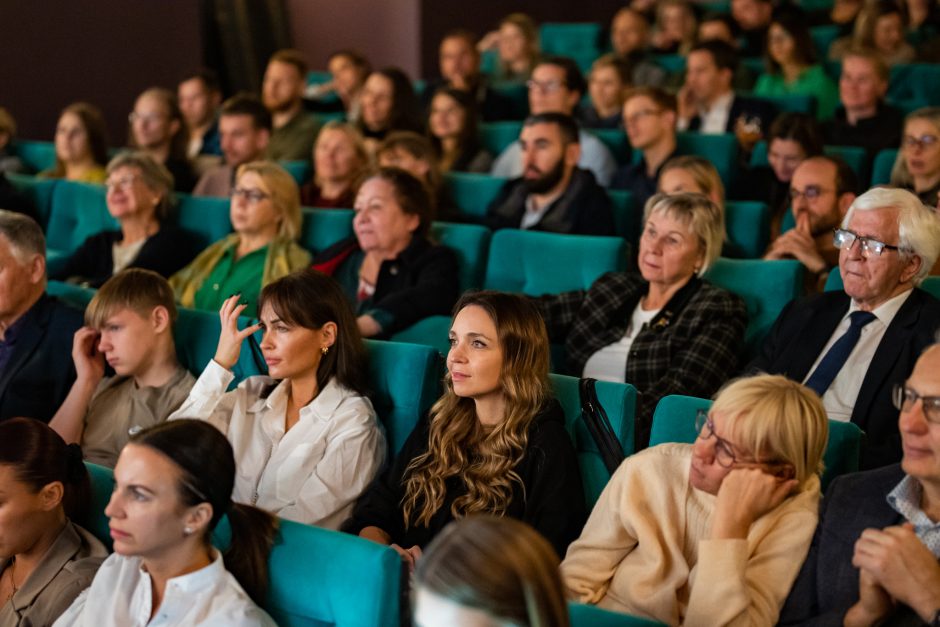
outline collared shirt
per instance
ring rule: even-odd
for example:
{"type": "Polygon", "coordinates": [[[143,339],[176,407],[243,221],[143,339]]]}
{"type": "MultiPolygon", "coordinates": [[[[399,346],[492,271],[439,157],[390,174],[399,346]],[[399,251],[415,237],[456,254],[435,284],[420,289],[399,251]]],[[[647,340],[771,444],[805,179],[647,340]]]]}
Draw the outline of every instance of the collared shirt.
{"type": "MultiPolygon", "coordinates": [[[[872,312],[877,318],[862,328],[860,338],[850,354],[846,362],[822,397],[823,404],[830,419],[846,422],[850,421],[859,392],[872,360],[889,325],[912,292],[908,290],[877,306],[872,312]]],[[[838,325],[804,380],[808,380],[832,345],[848,331],[850,324],[850,314],[860,309],[853,300],[845,315],[838,325]]]]}
{"type": "Polygon", "coordinates": [[[922,492],[922,486],[917,480],[910,476],[905,476],[893,490],[886,497],[888,504],[914,526],[914,531],[921,542],[940,560],[940,521],[932,521],[921,508],[922,492]]]}
{"type": "Polygon", "coordinates": [[[539,223],[555,201],[562,196],[566,189],[561,190],[545,199],[540,206],[536,206],[535,196],[531,193],[526,197],[525,204],[526,209],[521,220],[520,229],[528,229],[535,226],[539,223]]]}
{"type": "Polygon", "coordinates": [[[263,273],[269,246],[265,246],[235,260],[237,246],[233,246],[226,251],[195,294],[194,305],[196,309],[215,311],[219,309],[224,301],[238,291],[242,294],[242,299],[248,303],[243,315],[250,316],[256,315],[256,305],[262,284],[263,273]]]}
{"type": "Polygon", "coordinates": [[[112,469],[116,464],[118,455],[131,436],[143,429],[165,421],[169,415],[179,407],[187,397],[196,379],[183,366],[178,366],[176,371],[163,386],[139,388],[132,377],[113,377],[103,380],[97,388],[88,408],[81,444],[86,460],[112,469]]]}
{"type": "MultiPolygon", "coordinates": [[[[700,107],[696,110],[700,121],[698,132],[702,134],[723,134],[727,132],[727,128],[728,120],[733,103],[735,95],[733,91],[729,92],[717,98],[711,107],[707,109],[700,107]]],[[[680,119],[677,123],[677,130],[687,130],[691,122],[691,119],[680,119]]]]}
{"type": "Polygon", "coordinates": [[[226,570],[220,553],[214,550],[213,562],[194,572],[169,579],[166,584],[163,600],[152,619],[153,605],[151,578],[138,557],[127,557],[114,553],[101,566],[91,585],[54,624],[54,627],[162,627],[166,626],[275,627],[274,621],[252,601],[231,573],[226,570]]]}
{"type": "Polygon", "coordinates": [[[185,402],[169,419],[192,418],[208,421],[226,434],[234,449],[237,469],[233,500],[254,505],[281,517],[303,523],[336,529],[351,513],[354,502],[374,478],[384,461],[386,448],[385,439],[370,401],[331,380],[311,403],[301,408],[299,421],[289,430],[285,431],[290,381],[278,382],[266,376],[249,377],[231,392],[225,392],[235,375],[211,360],[185,402]]]}

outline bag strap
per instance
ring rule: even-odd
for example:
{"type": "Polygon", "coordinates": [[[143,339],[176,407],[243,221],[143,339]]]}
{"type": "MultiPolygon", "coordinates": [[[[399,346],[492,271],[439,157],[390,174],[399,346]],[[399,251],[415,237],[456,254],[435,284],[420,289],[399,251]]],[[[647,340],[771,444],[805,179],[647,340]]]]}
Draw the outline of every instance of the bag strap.
{"type": "Polygon", "coordinates": [[[612,428],[606,412],[597,397],[595,386],[596,380],[591,378],[582,378],[579,382],[579,389],[582,419],[596,446],[608,471],[612,476],[625,457],[623,449],[612,428]]]}

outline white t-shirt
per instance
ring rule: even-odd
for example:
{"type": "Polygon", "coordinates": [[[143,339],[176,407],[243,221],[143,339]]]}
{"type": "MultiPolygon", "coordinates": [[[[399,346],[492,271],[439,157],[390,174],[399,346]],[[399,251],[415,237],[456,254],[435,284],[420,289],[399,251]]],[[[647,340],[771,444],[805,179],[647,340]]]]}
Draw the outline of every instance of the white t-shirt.
{"type": "Polygon", "coordinates": [[[589,358],[585,364],[582,376],[604,381],[618,382],[625,383],[625,375],[626,365],[630,349],[634,340],[641,330],[659,313],[660,309],[645,311],[639,303],[633,311],[630,322],[624,335],[621,339],[598,350],[589,358]]]}

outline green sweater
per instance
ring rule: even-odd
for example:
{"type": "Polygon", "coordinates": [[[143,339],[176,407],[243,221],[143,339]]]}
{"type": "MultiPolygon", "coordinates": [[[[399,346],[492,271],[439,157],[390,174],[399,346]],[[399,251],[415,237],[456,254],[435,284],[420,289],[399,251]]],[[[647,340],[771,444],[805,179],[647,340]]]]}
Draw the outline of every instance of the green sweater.
{"type": "Polygon", "coordinates": [[[816,97],[817,107],[816,119],[823,120],[832,118],[839,103],[838,85],[826,73],[822,65],[817,64],[809,67],[802,72],[795,82],[787,83],[782,75],[765,73],[760,76],[754,88],[753,95],[758,96],[776,97],[790,95],[808,95],[816,97]]]}

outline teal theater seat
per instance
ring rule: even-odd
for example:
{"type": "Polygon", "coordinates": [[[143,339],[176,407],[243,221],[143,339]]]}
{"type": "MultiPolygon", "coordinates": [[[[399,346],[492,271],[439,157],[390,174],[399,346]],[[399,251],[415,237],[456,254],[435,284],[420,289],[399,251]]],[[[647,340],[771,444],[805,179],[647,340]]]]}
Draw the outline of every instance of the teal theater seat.
{"type": "Polygon", "coordinates": [[[76,250],[88,237],[105,230],[118,229],[118,224],[108,211],[105,201],[106,190],[103,186],[62,180],[58,182],[53,189],[49,224],[46,232],[47,252],[47,266],[50,273],[55,272],[70,254],[76,250]]]}
{"type": "Polygon", "coordinates": [[[919,99],[930,105],[940,105],[940,65],[929,63],[895,64],[891,69],[888,97],[893,100],[901,100],[915,98],[919,99]]]}
{"type": "Polygon", "coordinates": [[[83,311],[95,293],[96,289],[53,280],[47,281],[46,293],[56,297],[68,304],[83,311]]]}
{"type": "Polygon", "coordinates": [[[507,147],[518,139],[522,126],[522,121],[502,121],[498,122],[485,122],[480,124],[479,130],[481,143],[484,148],[496,157],[502,153],[507,147]]]}
{"type": "Polygon", "coordinates": [[[630,164],[631,154],[631,147],[628,139],[623,129],[588,129],[587,132],[597,137],[610,151],[619,165],[630,164]]]}
{"type": "Polygon", "coordinates": [[[651,60],[670,74],[675,75],[681,75],[685,72],[686,62],[686,58],[682,55],[655,54],[651,56],[651,60]]]}
{"type": "Polygon", "coordinates": [[[770,209],[765,203],[757,201],[727,201],[725,209],[726,229],[729,245],[744,258],[758,258],[762,256],[768,245],[768,238],[770,219],[770,209]]]}
{"type": "Polygon", "coordinates": [[[305,160],[298,160],[292,161],[284,160],[277,163],[289,172],[295,180],[298,186],[302,186],[312,178],[312,168],[310,163],[305,160]]]}
{"type": "MultiPolygon", "coordinates": [[[[843,281],[838,267],[831,269],[824,288],[825,291],[837,291],[843,289],[843,281]]],[[[935,297],[940,299],[940,276],[927,276],[919,287],[935,297]]]]}
{"type": "Polygon", "coordinates": [[[352,222],[354,213],[352,209],[323,209],[303,207],[302,212],[302,223],[299,241],[300,245],[315,254],[324,250],[336,243],[352,236],[353,232],[352,222]]]}
{"type": "Polygon", "coordinates": [[[43,179],[21,174],[7,173],[6,178],[20,194],[27,198],[36,210],[38,220],[44,231],[48,229],[52,204],[53,191],[58,182],[57,180],[43,179]]]}
{"type": "Polygon", "coordinates": [[[307,72],[306,83],[308,86],[313,85],[318,85],[331,82],[333,79],[332,75],[329,71],[317,70],[312,70],[307,72]]]}
{"type": "MultiPolygon", "coordinates": [[[[179,307],[179,316],[174,327],[174,338],[179,362],[197,378],[216,354],[221,325],[218,313],[179,307]]],[[[247,377],[268,373],[258,346],[253,344],[247,339],[242,345],[239,358],[232,370],[234,377],[232,388],[247,377]]],[[[244,328],[255,321],[243,316],[239,320],[239,328],[244,328]]],[[[254,338],[260,342],[260,332],[254,338]]]]}
{"type": "Polygon", "coordinates": [[[492,233],[488,228],[478,225],[443,222],[433,222],[431,228],[430,233],[433,240],[454,250],[457,254],[460,278],[460,290],[464,291],[471,288],[478,288],[483,284],[487,254],[492,233]]]}
{"type": "Polygon", "coordinates": [[[571,627],[656,627],[664,624],[657,621],[603,609],[595,606],[573,602],[568,603],[571,627]]]}
{"type": "Polygon", "coordinates": [[[879,151],[874,160],[871,179],[871,186],[886,185],[890,183],[892,169],[897,158],[898,153],[898,149],[884,149],[879,151]]]}
{"type": "Polygon", "coordinates": [[[748,325],[746,335],[747,354],[751,356],[756,354],[763,339],[786,304],[801,294],[804,268],[797,260],[782,260],[768,261],[756,259],[740,260],[719,258],[706,274],[706,278],[716,285],[742,297],[746,303],[748,314],[748,325]]]}
{"type": "Polygon", "coordinates": [[[863,148],[856,146],[848,146],[826,145],[824,149],[825,154],[831,156],[841,158],[855,173],[861,186],[865,181],[869,180],[869,175],[870,164],[867,151],[863,148]]]}
{"type": "MultiPolygon", "coordinates": [[[[579,378],[556,374],[549,374],[555,395],[562,407],[566,417],[566,425],[575,445],[578,455],[587,508],[589,512],[609,480],[610,476],[594,441],[581,418],[579,378]]],[[[625,455],[634,453],[634,430],[636,395],[636,387],[628,384],[597,381],[595,389],[599,400],[607,414],[613,431],[623,448],[625,455]]]]}
{"type": "Polygon", "coordinates": [[[506,121],[524,120],[527,116],[529,112],[528,95],[528,89],[524,83],[512,82],[496,82],[491,85],[490,89],[493,93],[498,95],[506,104],[507,109],[504,114],[506,121]]]}
{"type": "Polygon", "coordinates": [[[638,243],[641,227],[643,208],[636,205],[632,191],[624,190],[607,189],[607,193],[612,203],[614,217],[615,235],[623,238],[634,245],[638,243]]]}
{"type": "Polygon", "coordinates": [[[222,197],[201,197],[184,194],[177,194],[178,205],[173,215],[178,226],[195,234],[204,248],[215,242],[220,240],[232,232],[232,227],[230,217],[230,199],[222,197]]]}
{"type": "Polygon", "coordinates": [[[444,177],[444,185],[463,215],[474,221],[481,221],[486,215],[487,209],[498,194],[508,179],[490,176],[486,174],[449,172],[444,177]]]}
{"type": "MultiPolygon", "coordinates": [[[[650,446],[670,442],[693,443],[698,435],[695,429],[695,417],[699,409],[709,409],[712,404],[711,400],[679,395],[669,395],[660,400],[654,412],[650,446]]],[[[857,471],[861,441],[863,433],[854,423],[829,420],[829,438],[824,456],[824,471],[822,477],[822,489],[825,490],[833,479],[840,475],[857,471]]]]}
{"type": "MultiPolygon", "coordinates": [[[[803,94],[787,94],[789,95],[769,96],[753,96],[756,98],[769,102],[781,113],[789,112],[802,113],[810,115],[815,115],[817,104],[815,96],[803,94]]],[[[762,129],[765,135],[769,132],[769,129],[762,129]]]]}
{"type": "Polygon", "coordinates": [[[737,177],[738,161],[738,144],[735,135],[730,133],[710,135],[684,132],[677,134],[677,155],[695,155],[703,157],[710,161],[717,169],[726,189],[730,189],[737,177]]]}
{"type": "Polygon", "coordinates": [[[554,23],[549,22],[541,24],[539,38],[542,54],[568,56],[574,58],[592,55],[595,59],[599,54],[598,45],[601,32],[601,25],[595,22],[585,23],[554,23]]]}
{"type": "Polygon", "coordinates": [[[86,512],[85,520],[81,521],[81,526],[94,535],[110,552],[114,549],[109,527],[109,519],[104,513],[114,488],[113,469],[85,461],[85,465],[90,477],[91,489],[91,501],[88,505],[86,512]]]}
{"type": "Polygon", "coordinates": [[[55,146],[54,142],[40,141],[16,140],[13,147],[15,154],[23,161],[25,165],[37,172],[49,169],[55,166],[56,159],[55,146]]]}
{"type": "Polygon", "coordinates": [[[396,455],[420,418],[427,413],[434,401],[438,399],[441,393],[442,364],[437,352],[428,346],[375,340],[365,340],[369,358],[369,374],[370,398],[377,413],[383,423],[391,455],[396,455]]]}
{"type": "Polygon", "coordinates": [[[841,26],[834,24],[824,24],[810,27],[809,31],[816,49],[817,58],[822,59],[828,58],[828,52],[831,45],[840,35],[841,26]]]}

